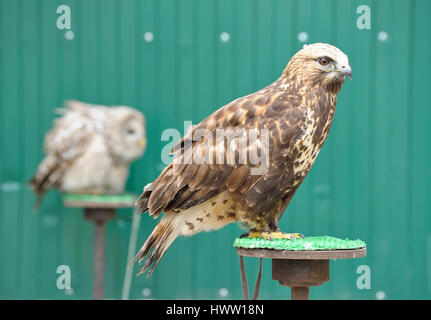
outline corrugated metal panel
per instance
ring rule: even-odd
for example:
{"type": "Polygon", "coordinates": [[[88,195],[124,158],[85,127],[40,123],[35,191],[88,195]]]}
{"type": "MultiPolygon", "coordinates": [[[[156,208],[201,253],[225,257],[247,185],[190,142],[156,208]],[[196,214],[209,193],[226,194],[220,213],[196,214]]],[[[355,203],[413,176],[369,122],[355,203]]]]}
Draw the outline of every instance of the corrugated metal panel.
{"type": "MultiPolygon", "coordinates": [[[[1,33],[0,184],[0,298],[91,298],[92,254],[92,226],[84,220],[79,210],[63,208],[57,192],[50,192],[38,214],[32,212],[33,197],[25,184],[41,159],[43,135],[51,125],[54,109],[68,98],[103,104],[126,104],[142,110],[147,115],[149,144],[145,157],[133,165],[128,189],[137,192],[157,175],[163,167],[159,153],[166,143],[160,139],[163,129],[176,128],[183,132],[183,120],[200,121],[212,111],[233,99],[259,89],[277,78],[288,60],[303,45],[298,40],[298,33],[307,32],[309,42],[329,42],[338,46],[349,55],[354,72],[353,81],[346,83],[340,95],[334,124],[327,142],[310,174],[296,195],[281,223],[282,229],[310,234],[325,234],[366,240],[369,249],[368,256],[360,260],[332,262],[330,283],[311,291],[311,298],[374,298],[380,290],[389,298],[431,298],[431,206],[431,155],[430,138],[431,100],[428,77],[431,70],[430,39],[431,23],[426,14],[431,8],[430,1],[347,1],[229,0],[211,1],[183,0],[23,1],[1,0],[1,33]],[[69,5],[72,11],[73,40],[66,40],[64,31],[56,28],[56,7],[61,4],[69,5]],[[73,292],[66,294],[56,288],[56,267],[62,264],[71,266],[73,292]],[[369,291],[356,289],[356,268],[362,263],[371,267],[372,287],[369,291]],[[356,8],[363,4],[371,6],[372,30],[356,29],[356,8]],[[144,32],[153,32],[154,39],[151,43],[144,40],[144,32]],[[230,37],[226,43],[220,40],[221,32],[227,32],[230,37]],[[386,31],[387,41],[378,41],[380,31],[386,31]]],[[[232,225],[218,231],[176,241],[151,278],[133,278],[131,298],[143,298],[143,288],[151,289],[150,298],[220,298],[219,289],[228,288],[228,298],[241,298],[238,260],[232,245],[233,239],[243,231],[232,225]]],[[[107,298],[120,298],[126,262],[131,212],[123,209],[107,229],[107,298]]],[[[288,298],[288,290],[269,279],[270,262],[265,261],[261,298],[288,298]]],[[[141,221],[139,243],[143,242],[156,223],[145,215],[141,221]]],[[[257,269],[257,261],[246,260],[250,279],[257,269]]]]}

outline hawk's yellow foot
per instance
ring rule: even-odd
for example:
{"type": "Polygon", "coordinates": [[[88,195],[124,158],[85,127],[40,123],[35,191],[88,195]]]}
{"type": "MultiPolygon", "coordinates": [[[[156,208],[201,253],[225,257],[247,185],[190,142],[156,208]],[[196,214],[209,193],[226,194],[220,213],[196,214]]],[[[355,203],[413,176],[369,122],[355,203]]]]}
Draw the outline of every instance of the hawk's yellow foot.
{"type": "Polygon", "coordinates": [[[297,233],[286,233],[278,231],[274,231],[276,232],[250,232],[247,237],[250,238],[262,238],[267,240],[278,239],[286,239],[290,240],[295,239],[304,238],[303,234],[297,233]]]}

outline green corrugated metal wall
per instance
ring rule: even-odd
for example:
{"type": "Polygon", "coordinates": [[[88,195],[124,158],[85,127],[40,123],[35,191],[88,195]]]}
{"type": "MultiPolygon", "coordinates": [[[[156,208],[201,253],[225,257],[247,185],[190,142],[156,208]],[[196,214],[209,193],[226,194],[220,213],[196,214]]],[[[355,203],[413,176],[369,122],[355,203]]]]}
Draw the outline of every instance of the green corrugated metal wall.
{"type": "MultiPolygon", "coordinates": [[[[430,60],[431,1],[347,0],[328,1],[190,0],[59,1],[1,0],[1,34],[0,183],[0,298],[37,298],[74,299],[91,298],[92,276],[92,225],[84,220],[79,210],[63,208],[58,193],[51,192],[36,215],[32,210],[33,196],[25,185],[42,157],[43,135],[50,127],[54,109],[68,98],[103,104],[126,104],[143,111],[148,119],[149,147],[144,157],[133,165],[128,190],[138,192],[162,170],[160,152],[166,142],[161,141],[161,132],[168,127],[183,130],[183,120],[200,121],[211,112],[233,99],[263,87],[278,77],[288,60],[303,45],[298,40],[298,33],[305,32],[310,36],[307,42],[328,42],[338,46],[349,55],[354,74],[352,81],[345,84],[340,95],[334,124],[328,139],[314,167],[295,197],[281,223],[282,229],[301,232],[308,235],[329,234],[340,237],[361,238],[368,243],[368,256],[363,259],[331,262],[331,282],[311,290],[311,298],[374,299],[379,291],[390,299],[431,298],[431,168],[430,125],[431,113],[430,60]],[[57,7],[63,3],[71,7],[73,40],[65,39],[65,30],[56,29],[57,7]],[[56,288],[56,267],[63,264],[71,266],[73,291],[66,293],[56,288]],[[356,8],[363,4],[370,6],[372,15],[371,30],[356,29],[356,8]],[[358,290],[356,268],[363,264],[371,268],[371,290],[358,290]],[[154,33],[154,42],[144,41],[144,32],[154,33]],[[229,32],[229,42],[219,41],[221,32],[229,32]],[[378,41],[380,31],[386,31],[387,41],[378,41]]],[[[220,298],[220,288],[228,289],[227,298],[241,298],[238,258],[232,246],[233,239],[243,231],[232,225],[222,230],[176,241],[151,278],[133,277],[131,298],[191,298],[220,298]]],[[[124,209],[107,227],[107,269],[106,298],[121,298],[132,212],[124,209]]],[[[270,279],[270,263],[265,261],[261,298],[285,299],[290,291],[270,279]]],[[[144,216],[140,224],[139,243],[143,242],[155,225],[152,218],[144,216]]],[[[250,280],[257,270],[257,261],[246,260],[250,280]]]]}

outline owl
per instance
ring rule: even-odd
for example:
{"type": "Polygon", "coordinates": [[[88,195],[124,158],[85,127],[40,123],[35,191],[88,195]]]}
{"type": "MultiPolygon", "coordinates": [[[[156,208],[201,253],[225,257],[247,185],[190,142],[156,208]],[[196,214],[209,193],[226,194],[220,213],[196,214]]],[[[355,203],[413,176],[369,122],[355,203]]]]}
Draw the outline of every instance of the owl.
{"type": "Polygon", "coordinates": [[[87,194],[118,194],[123,192],[129,173],[129,167],[132,162],[143,155],[146,145],[145,118],[142,113],[129,107],[123,106],[109,107],[89,104],[77,101],[65,101],[65,107],[57,110],[61,117],[54,120],[53,127],[45,136],[44,149],[46,156],[39,165],[36,174],[28,183],[38,198],[37,207],[46,192],[53,187],[64,193],[87,194]]]}

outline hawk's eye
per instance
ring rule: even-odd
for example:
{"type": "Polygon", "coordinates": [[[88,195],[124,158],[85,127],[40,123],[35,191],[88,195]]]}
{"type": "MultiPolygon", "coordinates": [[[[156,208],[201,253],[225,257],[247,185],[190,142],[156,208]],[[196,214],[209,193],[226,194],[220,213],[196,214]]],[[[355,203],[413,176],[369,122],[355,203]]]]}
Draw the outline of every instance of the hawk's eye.
{"type": "Polygon", "coordinates": [[[327,66],[329,64],[330,60],[330,58],[326,57],[321,57],[323,58],[319,58],[319,60],[318,60],[321,65],[323,66],[327,66]]]}
{"type": "Polygon", "coordinates": [[[133,129],[127,129],[127,134],[131,135],[135,134],[135,130],[133,129]]]}

